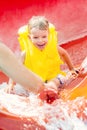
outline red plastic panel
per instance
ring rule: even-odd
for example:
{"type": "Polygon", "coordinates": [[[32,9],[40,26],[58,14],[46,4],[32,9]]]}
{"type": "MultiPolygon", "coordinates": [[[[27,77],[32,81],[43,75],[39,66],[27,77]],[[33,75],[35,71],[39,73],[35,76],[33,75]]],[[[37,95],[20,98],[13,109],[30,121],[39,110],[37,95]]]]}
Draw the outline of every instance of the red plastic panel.
{"type": "Polygon", "coordinates": [[[73,39],[79,38],[87,34],[87,9],[86,4],[87,6],[87,1],[85,0],[54,0],[50,2],[51,1],[45,0],[28,0],[24,1],[12,0],[14,1],[8,0],[2,0],[4,1],[0,1],[0,39],[5,42],[8,46],[14,50],[20,49],[19,48],[17,38],[17,31],[19,27],[27,23],[30,17],[34,15],[43,15],[47,17],[50,22],[54,23],[58,32],[58,35],[59,43],[67,43],[65,42],[70,41],[73,39]]]}

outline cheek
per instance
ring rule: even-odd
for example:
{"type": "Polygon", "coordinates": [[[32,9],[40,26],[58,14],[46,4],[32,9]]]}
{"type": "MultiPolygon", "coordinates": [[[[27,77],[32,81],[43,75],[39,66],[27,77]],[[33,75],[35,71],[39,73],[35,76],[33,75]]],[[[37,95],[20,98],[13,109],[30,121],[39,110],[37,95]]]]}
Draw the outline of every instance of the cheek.
{"type": "Polygon", "coordinates": [[[32,42],[36,42],[36,38],[35,40],[32,36],[30,39],[32,42]]]}
{"type": "Polygon", "coordinates": [[[46,44],[48,42],[48,38],[46,38],[45,40],[46,44]]]}
{"type": "Polygon", "coordinates": [[[32,39],[33,44],[37,44],[38,42],[38,40],[36,39],[32,39]]]}

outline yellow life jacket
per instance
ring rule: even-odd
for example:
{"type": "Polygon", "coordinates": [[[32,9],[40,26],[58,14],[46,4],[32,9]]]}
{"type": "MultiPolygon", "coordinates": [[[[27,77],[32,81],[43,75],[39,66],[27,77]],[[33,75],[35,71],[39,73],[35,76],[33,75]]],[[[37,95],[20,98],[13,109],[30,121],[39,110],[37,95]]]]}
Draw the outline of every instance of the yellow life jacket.
{"type": "Polygon", "coordinates": [[[58,55],[57,44],[57,32],[55,31],[55,27],[51,24],[49,24],[49,30],[48,43],[45,48],[45,49],[42,50],[42,51],[35,47],[33,43],[31,41],[28,36],[29,32],[28,31],[28,27],[26,26],[21,27],[18,32],[19,36],[18,38],[20,45],[21,50],[26,52],[25,61],[24,60],[24,65],[35,73],[39,75],[43,80],[43,81],[50,80],[55,77],[59,74],[66,74],[60,70],[60,66],[63,62],[60,58],[59,53],[58,55]]]}

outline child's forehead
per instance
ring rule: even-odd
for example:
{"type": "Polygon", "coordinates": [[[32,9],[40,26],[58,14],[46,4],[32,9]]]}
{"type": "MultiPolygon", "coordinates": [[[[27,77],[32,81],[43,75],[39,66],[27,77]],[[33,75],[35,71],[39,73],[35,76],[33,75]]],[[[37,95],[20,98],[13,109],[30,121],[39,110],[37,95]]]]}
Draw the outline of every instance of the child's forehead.
{"type": "Polygon", "coordinates": [[[38,33],[36,32],[43,33],[47,33],[48,32],[48,28],[47,30],[43,29],[36,28],[32,28],[30,31],[30,33],[38,33]]]}
{"type": "Polygon", "coordinates": [[[34,28],[30,31],[30,35],[35,36],[45,36],[43,35],[47,36],[48,35],[48,31],[47,30],[43,30],[34,28]]]}

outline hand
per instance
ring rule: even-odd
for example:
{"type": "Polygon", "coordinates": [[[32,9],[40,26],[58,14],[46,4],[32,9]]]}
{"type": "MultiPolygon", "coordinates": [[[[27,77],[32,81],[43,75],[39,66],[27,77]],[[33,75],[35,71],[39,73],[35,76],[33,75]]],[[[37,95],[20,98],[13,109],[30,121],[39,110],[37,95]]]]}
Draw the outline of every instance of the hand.
{"type": "Polygon", "coordinates": [[[71,70],[71,75],[72,73],[73,78],[77,78],[79,74],[79,70],[80,72],[79,68],[74,68],[76,69],[71,70]]]}
{"type": "Polygon", "coordinates": [[[87,71],[85,71],[85,69],[81,67],[79,69],[79,77],[85,78],[83,77],[87,76],[87,71]]]}
{"type": "Polygon", "coordinates": [[[79,77],[85,77],[87,75],[87,71],[85,69],[85,67],[84,69],[81,65],[80,67],[76,68],[72,74],[74,78],[79,77]]]}
{"type": "Polygon", "coordinates": [[[55,100],[58,99],[58,93],[50,89],[48,89],[43,91],[39,94],[39,98],[44,101],[45,101],[50,104],[55,100]]]}
{"type": "Polygon", "coordinates": [[[41,100],[44,101],[45,101],[50,104],[55,100],[58,99],[58,94],[57,90],[54,86],[50,86],[52,85],[48,83],[45,85],[46,87],[43,91],[38,94],[40,95],[38,95],[41,100]]]}

